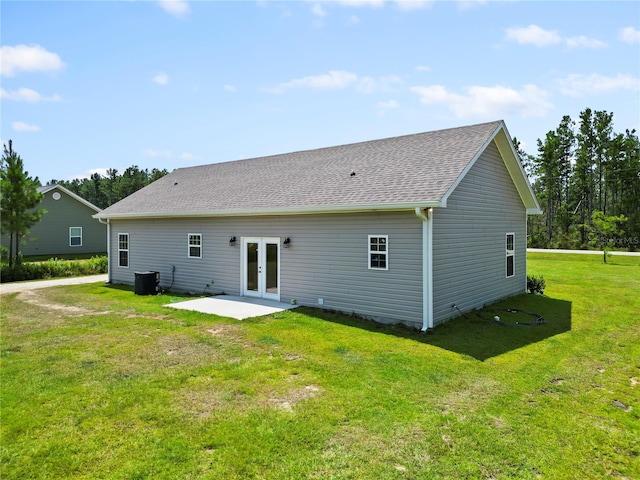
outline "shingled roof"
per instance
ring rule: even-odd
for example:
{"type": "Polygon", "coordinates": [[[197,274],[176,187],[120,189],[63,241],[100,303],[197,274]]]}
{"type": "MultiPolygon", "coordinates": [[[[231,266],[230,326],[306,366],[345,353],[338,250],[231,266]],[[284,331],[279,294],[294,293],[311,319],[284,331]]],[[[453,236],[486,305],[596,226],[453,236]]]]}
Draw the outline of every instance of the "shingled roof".
{"type": "Polygon", "coordinates": [[[488,123],[298,152],[178,169],[99,213],[96,218],[236,215],[254,215],[390,209],[442,206],[451,190],[498,132],[507,132],[502,121],[488,123]]]}

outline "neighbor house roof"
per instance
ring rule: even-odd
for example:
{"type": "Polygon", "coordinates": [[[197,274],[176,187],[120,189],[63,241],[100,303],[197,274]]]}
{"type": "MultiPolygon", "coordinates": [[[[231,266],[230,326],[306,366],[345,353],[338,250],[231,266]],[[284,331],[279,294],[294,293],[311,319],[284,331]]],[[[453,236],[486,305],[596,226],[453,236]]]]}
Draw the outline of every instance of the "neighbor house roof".
{"type": "Polygon", "coordinates": [[[38,192],[45,194],[53,190],[57,190],[66,194],[72,198],[83,204],[96,212],[100,212],[102,210],[90,202],[62,186],[57,184],[53,184],[49,185],[38,187],[38,192]]]}
{"type": "Polygon", "coordinates": [[[524,204],[531,213],[538,209],[537,202],[502,121],[495,122],[284,154],[178,169],[97,214],[96,218],[238,215],[257,215],[397,209],[423,207],[446,206],[447,198],[490,142],[495,139],[524,204]]]}

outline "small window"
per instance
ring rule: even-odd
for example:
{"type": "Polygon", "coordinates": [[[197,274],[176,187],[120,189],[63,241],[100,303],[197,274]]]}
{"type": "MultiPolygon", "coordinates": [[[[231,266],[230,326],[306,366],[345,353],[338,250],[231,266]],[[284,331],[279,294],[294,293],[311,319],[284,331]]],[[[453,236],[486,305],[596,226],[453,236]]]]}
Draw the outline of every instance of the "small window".
{"type": "Polygon", "coordinates": [[[188,236],[188,258],[202,258],[202,234],[198,234],[190,233],[188,236]]]}
{"type": "Polygon", "coordinates": [[[118,265],[121,267],[129,267],[129,233],[118,233],[118,265]]]}
{"type": "Polygon", "coordinates": [[[515,233],[506,233],[506,277],[513,277],[515,273],[515,233]]]}
{"type": "Polygon", "coordinates": [[[69,245],[72,246],[82,246],[82,227],[70,227],[69,230],[69,245]]]}
{"type": "Polygon", "coordinates": [[[388,235],[368,235],[368,242],[369,269],[388,270],[388,235]]]}

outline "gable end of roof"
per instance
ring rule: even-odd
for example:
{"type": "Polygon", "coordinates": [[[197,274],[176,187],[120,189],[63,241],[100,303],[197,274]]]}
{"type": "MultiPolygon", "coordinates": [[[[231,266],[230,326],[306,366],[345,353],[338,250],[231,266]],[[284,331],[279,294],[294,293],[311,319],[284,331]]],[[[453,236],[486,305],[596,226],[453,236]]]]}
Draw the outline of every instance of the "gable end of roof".
{"type": "Polygon", "coordinates": [[[449,197],[469,171],[491,143],[495,141],[496,145],[511,178],[526,209],[527,214],[541,214],[542,212],[525,171],[517,157],[517,153],[508,132],[504,121],[501,121],[493,133],[486,141],[456,180],[450,187],[442,199],[442,206],[446,207],[447,201],[449,197]]]}
{"type": "Polygon", "coordinates": [[[85,199],[74,193],[62,186],[57,184],[43,186],[38,188],[39,192],[45,194],[50,192],[54,190],[58,190],[63,193],[69,196],[75,200],[79,202],[98,213],[102,211],[101,209],[85,199]]]}

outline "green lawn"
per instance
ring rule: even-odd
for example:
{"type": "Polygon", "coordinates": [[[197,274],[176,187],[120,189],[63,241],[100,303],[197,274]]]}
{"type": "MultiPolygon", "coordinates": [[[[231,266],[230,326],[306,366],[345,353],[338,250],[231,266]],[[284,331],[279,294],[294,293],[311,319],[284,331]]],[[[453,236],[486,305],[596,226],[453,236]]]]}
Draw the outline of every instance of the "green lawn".
{"type": "MultiPolygon", "coordinates": [[[[546,296],[523,295],[498,304],[543,314],[546,325],[505,327],[469,314],[424,335],[402,327],[382,327],[356,318],[303,308],[242,322],[162,307],[178,297],[135,297],[131,289],[98,284],[50,289],[2,296],[0,479],[304,479],[563,479],[640,478],[640,257],[611,257],[606,266],[598,255],[529,254],[529,273],[546,277],[546,296]]],[[[499,312],[505,322],[532,319],[499,312]]]]}

